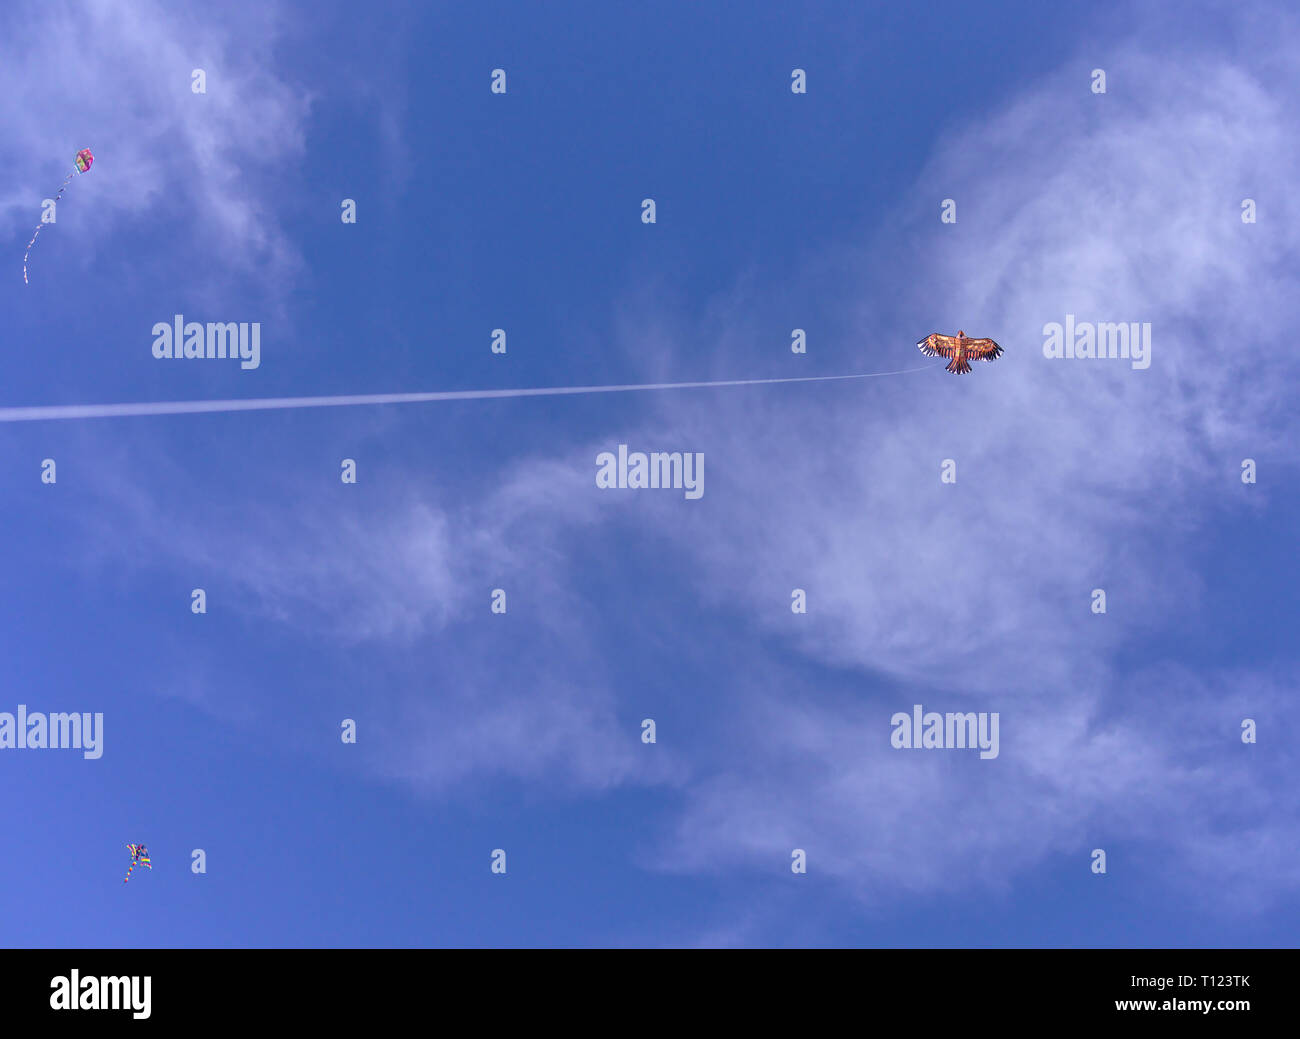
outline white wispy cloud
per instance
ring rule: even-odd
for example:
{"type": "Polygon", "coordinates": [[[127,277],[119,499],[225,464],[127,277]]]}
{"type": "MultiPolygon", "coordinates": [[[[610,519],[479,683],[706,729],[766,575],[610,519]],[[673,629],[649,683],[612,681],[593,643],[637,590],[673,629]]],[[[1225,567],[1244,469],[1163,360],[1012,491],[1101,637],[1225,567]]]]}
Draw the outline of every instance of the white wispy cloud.
{"type": "MultiPolygon", "coordinates": [[[[424,492],[361,510],[314,508],[312,496],[225,525],[209,513],[203,524],[106,486],[133,529],[170,532],[142,550],[226,575],[250,614],[351,643],[406,647],[435,635],[454,645],[438,699],[407,685],[386,696],[377,769],[426,789],[474,776],[560,777],[582,789],[696,777],[658,865],[701,870],[776,863],[797,846],[859,897],[1002,884],[1054,853],[1086,858],[1093,846],[1127,846],[1155,870],[1190,857],[1182,883],[1239,877],[1260,901],[1297,880],[1284,849],[1295,844],[1297,813],[1274,794],[1287,754],[1238,743],[1239,718],[1263,713],[1293,726],[1285,668],[1198,677],[1164,667],[1130,675],[1124,662],[1151,637],[1212,616],[1197,577],[1212,516],[1267,494],[1236,480],[1243,455],[1281,457],[1297,430],[1286,409],[1298,362],[1276,342],[1297,316],[1286,285],[1297,244],[1290,172],[1298,156],[1282,96],[1297,84],[1279,57],[1291,35],[1281,34],[1248,57],[1127,50],[1107,60],[1111,92],[1091,96],[1079,62],[1045,80],[1008,110],[940,143],[912,198],[864,250],[838,252],[860,288],[862,341],[910,343],[934,329],[995,336],[1008,354],[960,381],[938,371],[834,394],[770,390],[666,400],[619,438],[707,453],[708,489],[698,508],[646,494],[632,508],[601,512],[591,478],[594,448],[514,460],[498,482],[451,507],[424,492]],[[698,593],[808,667],[723,661],[719,690],[736,710],[735,739],[653,773],[632,758],[603,648],[584,631],[578,544],[616,516],[676,567],[695,576],[698,593]],[[938,696],[946,709],[1002,711],[1002,754],[994,761],[889,748],[889,715],[938,696]],[[1119,361],[1052,361],[1041,356],[1042,326],[1072,313],[1082,320],[1151,322],[1154,354],[1146,372],[1119,361]],[[503,655],[501,646],[462,620],[485,607],[492,574],[522,573],[550,604],[541,639],[503,655]],[[938,199],[957,199],[959,224],[939,225],[938,199]],[[790,614],[789,591],[809,590],[809,616],[790,614]],[[1260,223],[1240,223],[1243,197],[1260,201],[1260,223]],[[1110,613],[1089,613],[1092,588],[1108,590],[1110,613]],[[225,528],[228,539],[176,537],[175,531],[225,528]],[[943,458],[957,460],[957,485],[939,483],[943,458]],[[837,668],[832,689],[808,685],[837,668]]],[[[753,328],[764,287],[755,283],[710,311],[707,327],[753,328]]],[[[718,364],[738,361],[745,336],[722,336],[718,364]]],[[[658,339],[634,351],[670,371],[658,339]]],[[[659,326],[694,344],[703,339],[667,316],[659,326]]]]}
{"type": "Polygon", "coordinates": [[[1222,755],[1240,746],[1235,722],[1257,710],[1295,715],[1279,691],[1247,675],[1217,698],[1162,674],[1152,686],[1129,683],[1119,661],[1155,632],[1213,620],[1197,578],[1212,517],[1247,500],[1237,476],[1242,456],[1269,456],[1277,466],[1297,427],[1285,407],[1299,371],[1294,353],[1277,349],[1276,330],[1295,326],[1294,296],[1279,289],[1298,244],[1291,176],[1299,156],[1279,94],[1296,85],[1259,75],[1245,58],[1127,50],[1107,63],[1111,92],[1093,97],[1077,67],[1053,76],[1010,108],[945,142],[919,181],[913,204],[871,244],[875,256],[853,271],[870,285],[862,339],[875,343],[881,321],[917,321],[916,334],[964,329],[1002,341],[1007,356],[958,382],[945,375],[891,385],[892,396],[836,394],[812,407],[791,395],[720,399],[707,413],[677,400],[658,423],[706,450],[714,488],[708,512],[672,513],[650,498],[646,523],[669,532],[709,596],[748,609],[767,634],[812,661],[887,679],[899,692],[850,704],[755,681],[756,740],[695,792],[665,860],[695,866],[768,862],[799,845],[868,900],[886,890],[998,884],[1055,851],[1084,857],[1102,839],[1149,842],[1148,862],[1202,853],[1184,880],[1248,873],[1259,891],[1290,887],[1297,871],[1275,851],[1296,837],[1298,816],[1268,793],[1277,779],[1254,758],[1226,764],[1222,755]],[[960,709],[1002,709],[1003,752],[998,762],[954,762],[948,754],[906,754],[888,748],[889,717],[929,693],[960,709]],[[1151,322],[1154,360],[1146,372],[1121,361],[1046,360],[1041,328],[1069,313],[1082,320],[1151,322]],[[1212,711],[1233,687],[1242,691],[1199,758],[1183,753],[1181,726],[1140,705],[1160,693],[1162,711],[1212,711]],[[1234,821],[1223,790],[1271,807],[1234,821]],[[1100,718],[1107,690],[1126,688],[1133,702],[1100,718]],[[809,590],[809,616],[791,616],[788,596],[793,586],[809,590]],[[1261,201],[1261,223],[1245,226],[1238,215],[1243,197],[1261,201]],[[938,199],[957,199],[959,224],[939,225],[938,199]],[[1089,592],[1106,588],[1111,612],[1091,616],[1089,592]],[[939,484],[943,458],[957,460],[958,484],[939,484]]]}
{"type": "MultiPolygon", "coordinates": [[[[136,443],[130,463],[115,455],[92,476],[102,508],[78,515],[84,569],[110,573],[125,565],[135,578],[161,573],[208,589],[210,609],[245,617],[260,630],[289,633],[348,671],[347,679],[319,678],[312,697],[350,706],[365,730],[360,753],[373,774],[428,792],[442,792],[468,779],[549,780],[558,789],[603,790],[625,783],[679,783],[684,775],[682,760],[670,750],[647,756],[639,741],[638,719],[621,710],[600,646],[589,629],[592,607],[571,587],[571,561],[581,553],[581,539],[601,518],[589,473],[566,464],[529,459],[500,473],[500,484],[472,498],[410,480],[398,491],[363,490],[344,498],[300,477],[278,487],[272,501],[222,497],[156,451],[136,443]],[[505,590],[508,613],[497,617],[489,611],[492,590],[505,590]],[[374,660],[378,669],[368,675],[358,660],[374,660]]],[[[189,653],[204,661],[213,715],[254,727],[298,693],[257,684],[236,694],[201,634],[183,656],[185,669],[159,687],[202,707],[205,701],[189,653]]],[[[321,746],[307,742],[297,749],[318,754],[321,746]]]]}

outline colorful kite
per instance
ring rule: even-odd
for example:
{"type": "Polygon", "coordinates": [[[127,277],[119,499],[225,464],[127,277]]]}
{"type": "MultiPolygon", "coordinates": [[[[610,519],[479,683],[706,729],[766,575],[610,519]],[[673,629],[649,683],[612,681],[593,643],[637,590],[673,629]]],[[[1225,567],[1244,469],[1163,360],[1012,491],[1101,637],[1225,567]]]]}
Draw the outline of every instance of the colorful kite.
{"type": "Polygon", "coordinates": [[[129,881],[132,872],[137,864],[141,864],[151,869],[151,861],[148,855],[147,848],[142,844],[126,844],[132,855],[132,861],[123,883],[129,881]]]}
{"type": "MultiPolygon", "coordinates": [[[[57,204],[73,177],[90,169],[94,161],[94,157],[90,149],[83,149],[77,153],[75,161],[75,168],[65,179],[53,201],[57,204]]],[[[43,221],[37,228],[27,246],[27,251],[24,257],[24,282],[28,283],[27,263],[28,257],[44,225],[43,221]]]]}
{"type": "Polygon", "coordinates": [[[933,333],[917,343],[918,348],[928,356],[938,356],[951,359],[945,370],[954,374],[962,374],[971,372],[970,360],[993,361],[1003,353],[1002,349],[993,339],[965,337],[964,332],[960,330],[955,336],[933,333]]]}

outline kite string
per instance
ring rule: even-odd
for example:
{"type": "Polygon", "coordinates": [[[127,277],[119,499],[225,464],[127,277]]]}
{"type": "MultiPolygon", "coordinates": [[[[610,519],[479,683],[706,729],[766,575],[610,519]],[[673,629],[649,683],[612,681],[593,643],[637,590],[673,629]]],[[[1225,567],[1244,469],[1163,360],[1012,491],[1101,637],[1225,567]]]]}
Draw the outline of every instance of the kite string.
{"type": "MultiPolygon", "coordinates": [[[[46,224],[43,220],[37,227],[27,246],[23,262],[24,283],[28,285],[28,257],[41,231],[46,224]]],[[[53,201],[57,205],[71,180],[79,171],[75,168],[65,179],[53,201]]]]}
{"type": "Polygon", "coordinates": [[[303,397],[263,398],[108,404],[0,407],[0,422],[55,420],[312,408],[530,397],[540,397],[649,391],[840,381],[900,375],[933,369],[943,363],[942,359],[928,364],[901,370],[843,375],[647,384],[448,391],[303,397]]]}

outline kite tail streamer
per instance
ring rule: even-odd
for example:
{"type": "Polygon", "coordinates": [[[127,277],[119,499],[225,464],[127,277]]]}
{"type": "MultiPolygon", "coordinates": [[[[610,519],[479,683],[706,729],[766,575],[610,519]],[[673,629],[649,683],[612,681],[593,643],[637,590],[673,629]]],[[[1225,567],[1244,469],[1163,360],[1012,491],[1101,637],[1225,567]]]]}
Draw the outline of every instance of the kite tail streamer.
{"type": "Polygon", "coordinates": [[[146,850],[143,845],[128,844],[127,846],[132,855],[132,861],[130,866],[124,879],[124,883],[128,882],[134,869],[137,864],[143,864],[152,870],[151,861],[146,850]]]}
{"type": "MultiPolygon", "coordinates": [[[[28,257],[45,224],[41,222],[37,227],[27,246],[23,262],[23,271],[25,284],[29,283],[28,274],[28,257]]],[[[74,169],[65,179],[54,199],[55,205],[59,201],[73,177],[77,175],[78,171],[74,169]]]]}

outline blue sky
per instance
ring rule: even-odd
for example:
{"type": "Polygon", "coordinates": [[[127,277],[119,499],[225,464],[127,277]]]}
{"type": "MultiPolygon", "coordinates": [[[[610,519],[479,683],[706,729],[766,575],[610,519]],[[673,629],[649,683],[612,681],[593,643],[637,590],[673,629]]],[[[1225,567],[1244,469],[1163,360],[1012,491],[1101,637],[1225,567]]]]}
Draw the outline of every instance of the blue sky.
{"type": "Polygon", "coordinates": [[[104,754],[3,749],[0,944],[11,946],[1144,946],[1293,945],[1297,926],[1295,416],[1296,115],[1295,18],[1280,6],[1114,5],[720,5],[374,5],[166,4],[7,4],[0,16],[0,214],[13,266],[0,285],[6,372],[0,406],[838,375],[915,367],[915,341],[933,330],[993,336],[1007,354],[960,380],[937,368],[892,378],[713,390],[0,425],[2,710],[103,712],[104,754]],[[154,359],[152,327],[180,312],[189,320],[261,322],[262,365],[154,359]],[[618,446],[705,454],[705,495],[596,488],[595,457],[618,446]],[[1000,714],[1001,754],[892,749],[890,717],[913,706],[1000,714]],[[1043,357],[1044,323],[1150,322],[1152,366],[1043,357]],[[73,182],[20,277],[22,246],[80,147],[94,148],[95,168],[73,182]],[[128,840],[148,844],[155,867],[122,885],[128,840]],[[790,92],[791,69],[807,69],[808,94],[790,92]],[[507,590],[508,613],[489,612],[491,589],[507,590]],[[794,327],[808,330],[807,355],[789,351],[794,327]],[[491,329],[507,329],[507,354],[489,351],[491,329]],[[508,93],[489,92],[491,69],[506,69],[508,93]],[[357,460],[358,483],[340,483],[341,459],[357,460]],[[208,613],[190,613],[191,589],[207,590],[208,613]],[[791,589],[807,590],[808,614],[790,612],[791,589]],[[640,743],[641,719],[656,719],[658,743],[640,743]],[[340,742],[341,719],[357,720],[358,743],[340,742]]]}

